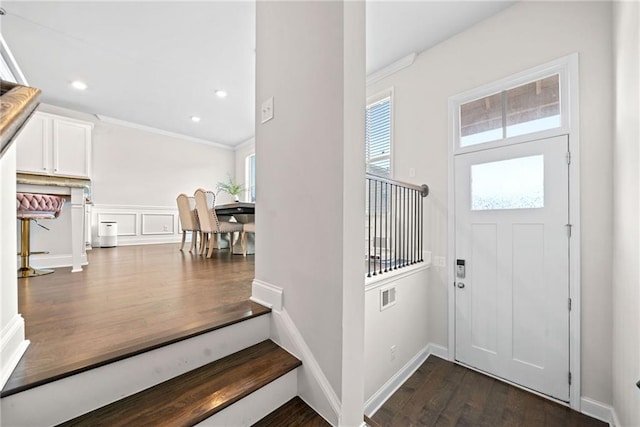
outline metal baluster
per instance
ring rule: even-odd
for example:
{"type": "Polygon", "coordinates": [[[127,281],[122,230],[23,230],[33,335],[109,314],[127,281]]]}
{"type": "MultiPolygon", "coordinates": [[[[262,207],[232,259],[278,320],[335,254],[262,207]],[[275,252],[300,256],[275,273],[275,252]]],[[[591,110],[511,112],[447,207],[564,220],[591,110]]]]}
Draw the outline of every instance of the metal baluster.
{"type": "Polygon", "coordinates": [[[409,265],[413,264],[413,246],[415,242],[414,227],[415,216],[413,210],[414,199],[413,194],[416,192],[413,190],[409,190],[409,206],[410,210],[409,215],[411,217],[411,221],[409,224],[411,228],[409,231],[409,238],[411,243],[409,245],[409,265]]]}
{"type": "Polygon", "coordinates": [[[385,230],[384,237],[384,255],[385,267],[384,272],[388,272],[388,226],[389,222],[388,215],[389,212],[388,207],[388,183],[384,182],[384,195],[385,193],[384,203],[385,207],[384,212],[385,223],[384,230],[385,230]]]}
{"type": "Polygon", "coordinates": [[[374,210],[375,208],[374,215],[374,238],[373,240],[374,258],[373,275],[376,276],[377,275],[376,270],[376,246],[377,224],[377,180],[374,180],[374,210]]]}
{"type": "Polygon", "coordinates": [[[409,215],[410,219],[409,226],[410,224],[409,237],[410,241],[409,250],[409,265],[413,264],[413,260],[414,228],[414,217],[413,212],[414,190],[409,190],[409,202],[410,210],[409,215]]]}
{"type": "Polygon", "coordinates": [[[418,192],[414,190],[413,193],[413,263],[418,262],[418,244],[420,236],[418,234],[418,192]]]}
{"type": "Polygon", "coordinates": [[[393,194],[394,192],[394,204],[393,208],[394,228],[395,229],[393,245],[394,245],[394,262],[393,269],[395,270],[397,269],[398,257],[398,222],[397,224],[398,218],[398,214],[397,210],[398,206],[398,199],[397,201],[398,193],[398,186],[393,184],[394,189],[393,194]]]}
{"type": "Polygon", "coordinates": [[[422,198],[422,194],[420,194],[420,204],[418,207],[418,236],[421,238],[418,241],[418,262],[424,261],[422,258],[422,242],[424,239],[424,231],[422,227],[423,226],[422,221],[423,214],[422,210],[424,207],[424,199],[422,198]]]}
{"type": "Polygon", "coordinates": [[[405,215],[404,213],[405,221],[405,235],[406,237],[405,248],[404,265],[407,267],[409,258],[409,220],[408,222],[409,214],[409,191],[407,187],[405,190],[405,215]]]}
{"type": "Polygon", "coordinates": [[[405,257],[406,235],[405,231],[406,225],[406,220],[405,222],[406,212],[406,199],[405,201],[406,188],[403,187],[401,193],[402,193],[401,200],[402,205],[401,222],[402,220],[401,227],[402,242],[401,251],[401,267],[404,267],[405,263],[405,257]]]}
{"type": "Polygon", "coordinates": [[[379,274],[383,274],[382,266],[383,258],[381,240],[382,242],[383,222],[382,208],[383,200],[383,182],[380,182],[380,202],[379,206],[380,226],[380,235],[378,243],[379,249],[379,274]]]}
{"type": "Polygon", "coordinates": [[[369,235],[367,251],[367,277],[371,277],[371,179],[367,179],[368,201],[368,207],[369,205],[368,214],[368,233],[369,235]]]}

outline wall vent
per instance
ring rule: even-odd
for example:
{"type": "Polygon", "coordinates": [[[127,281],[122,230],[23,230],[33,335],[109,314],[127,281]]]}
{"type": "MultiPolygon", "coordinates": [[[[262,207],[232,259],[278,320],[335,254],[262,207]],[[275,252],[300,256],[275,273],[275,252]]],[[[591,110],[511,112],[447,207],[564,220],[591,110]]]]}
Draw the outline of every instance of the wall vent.
{"type": "Polygon", "coordinates": [[[396,285],[391,285],[393,286],[388,286],[380,289],[380,311],[384,310],[388,308],[396,303],[396,285]]]}

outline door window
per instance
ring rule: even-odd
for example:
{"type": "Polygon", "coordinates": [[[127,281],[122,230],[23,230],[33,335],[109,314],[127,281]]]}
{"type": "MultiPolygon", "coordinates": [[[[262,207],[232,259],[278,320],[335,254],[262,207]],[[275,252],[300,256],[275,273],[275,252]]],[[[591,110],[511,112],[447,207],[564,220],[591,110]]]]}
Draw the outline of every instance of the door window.
{"type": "Polygon", "coordinates": [[[544,207],[544,159],[542,155],[536,155],[486,163],[475,164],[471,166],[471,209],[475,211],[482,210],[511,209],[531,209],[544,207]]]}

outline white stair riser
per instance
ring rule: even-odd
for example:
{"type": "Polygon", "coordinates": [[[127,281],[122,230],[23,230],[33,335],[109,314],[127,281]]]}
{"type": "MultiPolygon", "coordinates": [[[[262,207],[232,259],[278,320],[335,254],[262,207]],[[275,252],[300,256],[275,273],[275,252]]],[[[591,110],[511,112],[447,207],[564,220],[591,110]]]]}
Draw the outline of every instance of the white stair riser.
{"type": "Polygon", "coordinates": [[[269,338],[270,313],[166,346],[128,358],[0,399],[2,417],[0,426],[40,426],[55,425],[101,407],[147,388],[219,359],[269,338]]]}
{"type": "Polygon", "coordinates": [[[196,426],[200,427],[249,427],[297,395],[297,368],[283,376],[250,394],[237,402],[203,421],[196,426]]]}

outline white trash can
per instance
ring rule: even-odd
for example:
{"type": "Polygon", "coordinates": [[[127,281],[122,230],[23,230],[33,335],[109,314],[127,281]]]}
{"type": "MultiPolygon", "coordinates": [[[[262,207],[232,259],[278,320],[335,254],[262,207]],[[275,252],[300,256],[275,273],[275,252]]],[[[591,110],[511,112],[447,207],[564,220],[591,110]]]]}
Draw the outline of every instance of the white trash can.
{"type": "Polygon", "coordinates": [[[104,248],[115,247],[117,246],[118,224],[114,221],[104,221],[100,222],[99,231],[100,243],[100,247],[104,248]]]}

